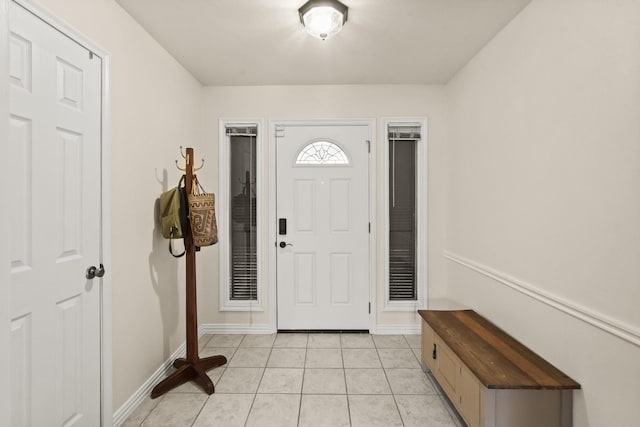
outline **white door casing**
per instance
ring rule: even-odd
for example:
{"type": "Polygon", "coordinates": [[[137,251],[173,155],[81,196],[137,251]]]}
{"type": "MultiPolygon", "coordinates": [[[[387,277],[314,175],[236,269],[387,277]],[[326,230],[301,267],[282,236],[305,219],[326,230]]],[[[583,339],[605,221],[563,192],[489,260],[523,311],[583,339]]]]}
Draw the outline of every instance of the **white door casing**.
{"type": "MultiPolygon", "coordinates": [[[[277,220],[286,219],[286,234],[281,234],[277,225],[277,329],[369,329],[369,129],[367,125],[287,125],[277,131],[277,220]],[[301,165],[297,160],[306,147],[313,151],[310,144],[327,141],[329,150],[343,150],[347,164],[322,163],[322,160],[301,165]]],[[[320,151],[320,157],[332,154],[320,151]]]]}
{"type": "Polygon", "coordinates": [[[98,264],[100,259],[101,180],[101,59],[12,1],[10,5],[9,71],[10,100],[9,173],[13,180],[9,191],[13,205],[11,212],[10,250],[11,380],[12,397],[11,425],[100,425],[101,383],[101,300],[100,279],[87,280],[84,273],[88,266],[98,264]]]}
{"type": "MultiPolygon", "coordinates": [[[[0,141],[8,141],[8,122],[9,112],[8,97],[9,87],[6,83],[8,76],[8,3],[4,0],[0,0],[0,69],[5,82],[0,88],[0,117],[6,118],[0,122],[0,141]]],[[[4,261],[0,266],[0,325],[4,325],[0,329],[0,349],[8,349],[10,345],[9,321],[10,317],[9,308],[9,253],[7,241],[0,246],[0,260],[4,261]]],[[[10,364],[9,351],[0,351],[0,425],[10,425],[10,398],[11,394],[10,385],[10,364]]],[[[9,204],[0,203],[0,223],[9,225],[9,204]]],[[[0,143],[0,157],[8,159],[8,143],[0,143]]],[[[3,184],[0,188],[0,199],[8,200],[9,195],[8,186],[3,184]]],[[[0,168],[0,182],[9,182],[8,168],[0,168]]]]}

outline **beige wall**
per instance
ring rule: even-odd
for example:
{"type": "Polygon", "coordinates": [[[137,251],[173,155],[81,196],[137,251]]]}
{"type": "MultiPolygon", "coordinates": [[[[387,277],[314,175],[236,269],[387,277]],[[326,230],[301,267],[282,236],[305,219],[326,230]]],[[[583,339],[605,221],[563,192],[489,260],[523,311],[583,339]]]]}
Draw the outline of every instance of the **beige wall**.
{"type": "Polygon", "coordinates": [[[640,49],[640,3],[634,0],[535,0],[449,82],[449,104],[447,249],[454,258],[464,257],[485,272],[531,289],[531,297],[451,260],[447,262],[448,295],[478,310],[580,382],[584,389],[575,393],[574,420],[576,426],[635,425],[640,417],[640,316],[640,190],[640,49]],[[608,322],[622,336],[627,328],[626,340],[593,325],[608,322]],[[584,312],[589,323],[566,314],[574,309],[584,312]],[[532,295],[557,304],[562,310],[537,301],[532,295]]]}
{"type": "Polygon", "coordinates": [[[194,146],[197,153],[202,150],[202,89],[199,83],[162,48],[128,15],[112,0],[77,1],[71,0],[40,0],[42,5],[111,54],[112,64],[112,189],[113,265],[107,267],[112,279],[113,295],[113,407],[116,411],[184,341],[184,263],[175,261],[167,252],[167,243],[154,227],[156,197],[169,186],[175,186],[179,176],[173,160],[180,157],[178,146],[194,146]]]}
{"type": "MultiPolygon", "coordinates": [[[[253,87],[206,87],[205,92],[205,111],[207,155],[215,166],[217,161],[218,131],[219,119],[255,118],[264,119],[263,142],[268,155],[268,120],[371,118],[377,119],[378,127],[377,135],[378,153],[381,154],[385,136],[382,132],[382,117],[424,116],[428,119],[429,251],[428,279],[430,296],[442,296],[444,292],[444,263],[440,255],[444,247],[445,201],[444,185],[445,181],[444,157],[446,130],[444,112],[444,91],[442,86],[414,85],[345,85],[341,86],[275,86],[253,87]]],[[[217,280],[213,280],[212,285],[203,290],[200,297],[200,318],[203,323],[263,324],[269,321],[268,294],[274,290],[265,284],[265,313],[219,312],[217,280]]],[[[394,313],[381,311],[383,301],[382,288],[382,274],[378,271],[378,325],[419,323],[415,313],[394,313]]],[[[218,270],[217,247],[212,249],[211,255],[205,254],[211,261],[206,263],[206,277],[217,278],[218,270]]],[[[378,155],[378,188],[380,193],[386,175],[382,170],[382,156],[378,155]]],[[[378,234],[382,233],[382,201],[379,195],[378,222],[378,234]]],[[[265,178],[268,183],[268,158],[264,164],[265,178]]],[[[217,176],[211,176],[214,188],[217,192],[217,176]]],[[[383,256],[379,250],[379,260],[383,256]]],[[[265,229],[265,242],[268,236],[265,229]]]]}

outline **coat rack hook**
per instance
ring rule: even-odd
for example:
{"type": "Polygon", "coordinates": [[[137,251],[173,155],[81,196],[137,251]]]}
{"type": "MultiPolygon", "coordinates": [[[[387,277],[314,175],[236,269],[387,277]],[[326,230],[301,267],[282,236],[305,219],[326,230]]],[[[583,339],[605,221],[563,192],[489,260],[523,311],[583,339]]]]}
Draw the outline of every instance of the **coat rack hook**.
{"type": "Polygon", "coordinates": [[[194,174],[195,172],[201,170],[204,166],[204,158],[201,159],[201,163],[200,167],[194,168],[193,170],[194,174]]]}
{"type": "Polygon", "coordinates": [[[181,171],[186,172],[186,166],[185,168],[181,168],[179,165],[178,160],[175,160],[176,168],[181,171]]]}
{"type": "Polygon", "coordinates": [[[183,146],[178,147],[180,148],[180,152],[183,158],[186,159],[187,156],[185,151],[183,150],[183,146]]]}

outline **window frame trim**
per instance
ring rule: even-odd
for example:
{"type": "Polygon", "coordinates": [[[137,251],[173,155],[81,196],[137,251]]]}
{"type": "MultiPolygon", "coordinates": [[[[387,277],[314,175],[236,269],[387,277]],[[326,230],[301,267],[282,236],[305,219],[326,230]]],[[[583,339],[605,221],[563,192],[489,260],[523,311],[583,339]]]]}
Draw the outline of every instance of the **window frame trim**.
{"type": "Polygon", "coordinates": [[[381,238],[381,244],[383,251],[383,261],[384,304],[382,311],[389,312],[402,312],[413,311],[426,308],[428,291],[428,235],[427,231],[428,217],[428,130],[426,117],[399,117],[397,118],[382,118],[382,130],[384,137],[382,161],[384,174],[382,201],[384,208],[384,228],[381,238]],[[420,126],[421,139],[416,142],[416,162],[415,169],[416,181],[415,185],[416,201],[415,205],[416,213],[416,300],[404,301],[390,301],[389,265],[390,251],[389,232],[390,228],[389,199],[390,190],[389,185],[390,156],[389,147],[389,126],[420,126]]]}
{"type": "Polygon", "coordinates": [[[264,218],[262,214],[265,197],[263,173],[264,150],[263,141],[263,124],[261,119],[219,119],[218,158],[218,193],[216,197],[217,208],[216,213],[220,238],[218,243],[219,263],[219,312],[233,311],[238,312],[264,312],[263,281],[263,243],[262,234],[265,229],[264,218]],[[256,176],[257,180],[256,189],[257,194],[256,207],[256,253],[257,271],[256,300],[231,300],[229,291],[230,271],[230,235],[227,231],[230,223],[230,210],[231,198],[229,189],[230,181],[230,139],[226,132],[227,126],[240,127],[255,126],[257,130],[256,141],[256,176]]]}

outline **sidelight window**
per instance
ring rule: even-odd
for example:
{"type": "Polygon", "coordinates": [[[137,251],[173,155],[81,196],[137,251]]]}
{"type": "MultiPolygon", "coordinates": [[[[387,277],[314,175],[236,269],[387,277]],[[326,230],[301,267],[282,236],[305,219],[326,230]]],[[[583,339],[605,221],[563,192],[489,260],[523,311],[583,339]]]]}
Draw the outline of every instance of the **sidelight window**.
{"type": "Polygon", "coordinates": [[[409,310],[421,305],[425,288],[423,271],[424,263],[419,262],[421,255],[420,249],[427,245],[423,239],[419,239],[421,229],[421,202],[426,196],[426,186],[421,177],[427,166],[420,160],[424,151],[422,134],[423,122],[399,123],[387,123],[386,128],[387,162],[388,168],[386,200],[387,210],[386,250],[387,254],[386,276],[386,299],[385,308],[389,310],[409,310]]]}
{"type": "Polygon", "coordinates": [[[260,222],[258,216],[258,176],[257,169],[258,161],[258,124],[249,124],[221,123],[222,130],[220,148],[220,196],[218,205],[220,236],[220,278],[220,310],[251,310],[260,309],[259,268],[258,251],[259,243],[258,230],[260,222]]]}

